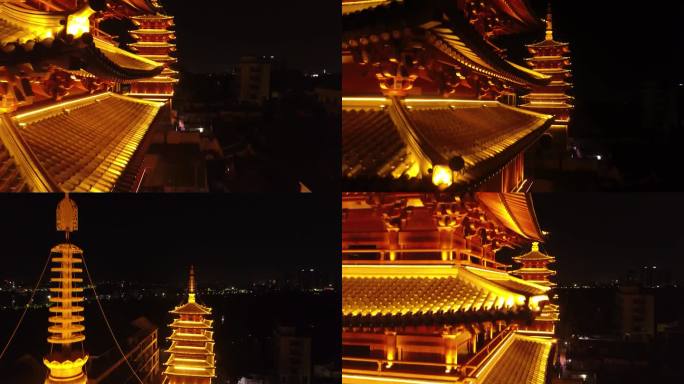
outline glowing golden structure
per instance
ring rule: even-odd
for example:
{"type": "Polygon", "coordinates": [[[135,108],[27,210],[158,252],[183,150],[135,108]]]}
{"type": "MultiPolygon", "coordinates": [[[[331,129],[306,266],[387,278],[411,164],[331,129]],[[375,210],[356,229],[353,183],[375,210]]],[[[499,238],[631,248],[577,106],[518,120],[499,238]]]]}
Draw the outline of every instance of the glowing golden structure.
{"type": "Polygon", "coordinates": [[[158,0],[115,0],[97,3],[78,0],[4,0],[0,4],[0,192],[70,192],[135,191],[144,174],[142,162],[151,141],[148,131],[164,102],[169,106],[177,73],[168,67],[176,60],[168,55],[176,48],[169,42],[174,34],[166,29],[173,24],[173,17],[165,16],[158,0]],[[108,19],[130,20],[142,27],[134,35],[140,40],[126,49],[99,27],[108,19]],[[124,92],[136,96],[140,93],[161,103],[124,97],[124,92]]]}
{"type": "Polygon", "coordinates": [[[342,89],[342,177],[346,190],[467,190],[501,192],[528,191],[532,182],[525,177],[524,153],[549,128],[553,115],[546,113],[529,114],[517,106],[517,95],[548,84],[551,76],[514,63],[507,59],[505,51],[494,44],[494,37],[529,31],[543,26],[524,0],[468,0],[452,1],[392,0],[342,0],[342,89]]]}
{"type": "Polygon", "coordinates": [[[132,84],[130,95],[154,100],[165,101],[169,100],[174,94],[174,86],[178,81],[178,72],[168,66],[178,60],[169,54],[176,50],[175,44],[171,43],[175,36],[173,31],[168,29],[174,25],[172,16],[157,14],[155,15],[145,15],[133,17],[133,21],[139,28],[130,32],[138,41],[129,45],[141,56],[164,64],[164,69],[160,74],[152,78],[137,81],[132,84]]]}
{"type": "Polygon", "coordinates": [[[539,251],[539,242],[533,242],[531,251],[523,255],[514,257],[513,260],[518,263],[522,264],[521,268],[510,272],[524,280],[533,282],[542,285],[552,287],[556,285],[556,284],[549,280],[549,277],[555,275],[555,271],[548,269],[548,264],[553,263],[556,259],[539,251]]]}
{"type": "Polygon", "coordinates": [[[550,304],[550,287],[516,277],[507,271],[508,266],[496,261],[496,252],[505,247],[516,247],[531,241],[543,241],[543,236],[536,219],[529,195],[478,192],[473,196],[461,196],[444,192],[432,194],[406,192],[402,193],[343,193],[342,256],[342,308],[343,330],[342,383],[347,384],[375,383],[414,384],[544,383],[547,365],[557,342],[552,337],[558,307],[550,304]]]}
{"type": "Polygon", "coordinates": [[[171,355],[165,364],[166,368],[164,372],[164,383],[173,384],[210,384],[215,376],[215,361],[212,325],[213,321],[207,318],[212,312],[211,308],[202,305],[196,302],[194,267],[191,266],[188,290],[188,301],[169,312],[176,317],[170,325],[173,334],[168,338],[172,343],[167,352],[171,355]]]}
{"type": "Polygon", "coordinates": [[[528,65],[536,71],[551,77],[551,81],[546,85],[533,87],[530,93],[521,97],[525,102],[520,107],[530,110],[555,116],[549,130],[556,144],[564,151],[568,144],[568,127],[570,120],[570,112],[573,108],[572,102],[573,97],[566,94],[573,85],[567,80],[572,76],[569,68],[571,64],[569,54],[569,43],[554,40],[551,8],[549,4],[546,20],[545,40],[532,44],[525,45],[532,56],[526,59],[528,65]]]}
{"type": "Polygon", "coordinates": [[[65,232],[66,242],[52,248],[52,262],[57,265],[50,270],[56,275],[49,280],[56,285],[50,289],[51,295],[49,301],[54,304],[48,309],[52,315],[48,320],[52,324],[48,329],[50,336],[46,339],[50,345],[50,351],[43,361],[49,371],[45,384],[86,384],[87,378],[83,368],[88,359],[88,355],[84,350],[83,346],[85,326],[82,324],[84,307],[80,304],[84,301],[82,294],[83,288],[80,284],[84,281],[79,275],[83,270],[79,267],[83,261],[82,256],[82,250],[69,242],[69,235],[78,229],[78,213],[76,205],[67,195],[59,204],[57,210],[57,230],[65,232]]]}

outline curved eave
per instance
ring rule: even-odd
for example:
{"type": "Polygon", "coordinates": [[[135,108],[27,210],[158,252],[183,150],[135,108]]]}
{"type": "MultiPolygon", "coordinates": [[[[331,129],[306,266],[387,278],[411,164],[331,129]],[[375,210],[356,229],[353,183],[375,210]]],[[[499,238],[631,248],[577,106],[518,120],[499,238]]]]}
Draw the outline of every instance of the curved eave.
{"type": "Polygon", "coordinates": [[[342,5],[341,9],[342,11],[342,15],[345,15],[361,11],[391,2],[393,0],[342,0],[342,5]]]}
{"type": "Polygon", "coordinates": [[[159,75],[163,69],[163,64],[129,52],[98,39],[94,39],[93,44],[88,47],[85,57],[87,58],[85,70],[101,78],[113,80],[132,80],[148,78],[159,75]]]}
{"type": "Polygon", "coordinates": [[[41,40],[48,37],[56,35],[64,28],[65,15],[63,13],[47,12],[28,9],[12,3],[0,2],[0,31],[2,31],[2,36],[0,36],[0,44],[13,43],[15,42],[24,43],[30,40],[41,40]]]}
{"type": "Polygon", "coordinates": [[[535,43],[528,44],[524,45],[527,47],[534,48],[545,48],[560,47],[564,47],[569,45],[569,43],[565,42],[560,42],[553,40],[545,40],[535,43]]]}
{"type": "Polygon", "coordinates": [[[479,192],[475,196],[497,220],[507,228],[529,240],[544,242],[543,235],[538,223],[531,196],[530,194],[522,193],[509,193],[479,192]]]}
{"type": "Polygon", "coordinates": [[[494,0],[500,10],[501,10],[506,14],[516,23],[516,27],[503,31],[507,33],[518,33],[542,28],[544,24],[533,12],[527,0],[494,0]]]}
{"type": "Polygon", "coordinates": [[[455,3],[427,0],[423,1],[413,0],[406,0],[402,2],[390,2],[342,16],[343,29],[342,36],[343,42],[395,30],[402,30],[407,27],[422,28],[437,36],[438,40],[448,45],[457,55],[445,51],[458,63],[485,75],[493,76],[520,86],[545,85],[549,80],[541,79],[501,58],[473,27],[463,18],[463,14],[457,7],[455,3]],[[455,56],[463,56],[465,60],[461,58],[455,56]]]}
{"type": "Polygon", "coordinates": [[[163,9],[159,1],[157,0],[120,0],[134,10],[145,13],[156,13],[162,11],[163,9]]]}

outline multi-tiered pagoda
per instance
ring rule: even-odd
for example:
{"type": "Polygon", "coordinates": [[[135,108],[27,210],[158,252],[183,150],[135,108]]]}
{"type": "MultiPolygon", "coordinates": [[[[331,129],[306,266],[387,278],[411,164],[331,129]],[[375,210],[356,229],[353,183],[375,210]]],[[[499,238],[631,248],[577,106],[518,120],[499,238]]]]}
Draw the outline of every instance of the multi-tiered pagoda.
{"type": "Polygon", "coordinates": [[[173,97],[175,85],[178,81],[178,72],[169,67],[178,60],[170,54],[176,50],[175,44],[171,42],[175,37],[174,31],[169,29],[174,25],[173,16],[156,14],[150,15],[134,16],[130,19],[140,28],[129,32],[138,41],[129,45],[142,57],[164,64],[162,72],[154,78],[138,80],[132,84],[130,95],[158,101],[168,101],[173,97]]]}
{"type": "Polygon", "coordinates": [[[195,281],[194,270],[191,266],[190,273],[187,302],[169,312],[176,318],[170,325],[173,334],[168,338],[172,343],[167,352],[171,355],[165,364],[164,383],[173,384],[210,384],[215,376],[215,365],[214,344],[212,326],[212,320],[208,319],[212,312],[211,308],[202,305],[196,302],[195,281]]]}
{"type": "Polygon", "coordinates": [[[543,25],[524,0],[342,0],[342,60],[343,66],[342,137],[343,152],[342,171],[345,190],[474,190],[504,192],[528,190],[532,182],[525,177],[524,152],[543,135],[552,122],[550,115],[516,107],[518,94],[547,85],[552,76],[519,65],[507,59],[505,50],[494,44],[495,37],[542,29],[543,25]]]}
{"type": "Polygon", "coordinates": [[[548,279],[549,277],[555,275],[556,272],[548,268],[548,264],[555,262],[555,258],[545,254],[540,251],[538,242],[533,242],[530,252],[522,255],[513,257],[514,261],[522,265],[520,268],[513,271],[511,273],[527,281],[550,287],[557,285],[548,279]]]}
{"type": "Polygon", "coordinates": [[[151,140],[150,126],[171,124],[168,113],[159,114],[172,95],[175,73],[167,66],[176,59],[168,57],[173,45],[168,40],[174,35],[164,29],[172,24],[172,17],[166,16],[157,0],[116,0],[92,2],[87,0],[0,0],[0,192],[38,191],[42,192],[137,191],[144,174],[143,159],[151,140]],[[129,48],[120,44],[115,37],[102,29],[111,19],[130,20],[144,28],[133,34],[140,40],[129,48]],[[155,100],[130,97],[126,93],[155,100]]]}
{"type": "Polygon", "coordinates": [[[568,81],[572,74],[569,68],[571,64],[569,54],[569,43],[554,41],[551,9],[550,2],[546,18],[546,32],[544,41],[526,45],[528,50],[532,57],[526,59],[528,65],[536,71],[551,77],[551,81],[544,86],[532,86],[532,92],[521,97],[526,101],[521,107],[530,110],[541,113],[553,115],[554,118],[549,130],[557,147],[563,152],[567,149],[568,141],[568,126],[570,119],[570,112],[573,107],[572,103],[573,97],[566,94],[573,85],[568,81]]]}
{"type": "Polygon", "coordinates": [[[57,230],[65,233],[66,241],[52,248],[52,262],[56,265],[49,270],[55,274],[49,281],[55,285],[50,288],[50,296],[49,301],[53,304],[49,309],[51,315],[48,319],[51,325],[47,328],[50,335],[47,339],[50,346],[50,352],[42,359],[48,370],[48,374],[44,384],[86,384],[87,378],[84,368],[89,356],[84,349],[85,331],[83,311],[83,278],[79,276],[84,271],[81,267],[83,262],[82,250],[70,243],[70,234],[78,229],[78,211],[74,202],[67,195],[59,204],[57,210],[57,230]]]}
{"type": "Polygon", "coordinates": [[[547,327],[539,321],[549,306],[548,287],[518,278],[507,272],[507,266],[496,260],[496,252],[504,247],[515,247],[543,239],[528,194],[479,193],[473,195],[406,193],[349,193],[343,195],[342,274],[343,356],[343,383],[544,383],[547,364],[554,354],[555,342],[547,327]]]}

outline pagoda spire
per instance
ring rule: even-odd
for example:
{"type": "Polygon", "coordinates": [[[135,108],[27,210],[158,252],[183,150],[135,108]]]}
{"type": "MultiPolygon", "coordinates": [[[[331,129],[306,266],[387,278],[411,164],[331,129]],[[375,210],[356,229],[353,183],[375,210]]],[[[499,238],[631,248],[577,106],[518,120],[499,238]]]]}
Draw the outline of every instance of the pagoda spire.
{"type": "Polygon", "coordinates": [[[56,275],[49,281],[56,284],[49,289],[51,293],[49,300],[52,305],[48,310],[52,315],[48,319],[51,324],[48,328],[49,335],[47,341],[50,347],[50,351],[43,361],[48,369],[48,375],[44,382],[46,384],[85,384],[88,380],[83,368],[88,359],[88,354],[84,351],[83,344],[85,327],[82,323],[85,319],[82,313],[84,309],[81,303],[85,300],[82,295],[83,287],[78,285],[84,280],[78,275],[84,270],[79,266],[83,261],[81,249],[69,243],[69,235],[78,229],[78,210],[76,205],[67,194],[59,203],[56,212],[56,229],[65,233],[66,241],[52,248],[51,253],[52,262],[57,265],[50,270],[56,275]]]}
{"type": "Polygon", "coordinates": [[[546,25],[546,33],[545,40],[553,40],[553,32],[552,17],[551,2],[549,1],[547,6],[546,25]]]}
{"type": "Polygon", "coordinates": [[[188,294],[188,302],[191,303],[195,303],[195,282],[194,267],[192,264],[190,267],[189,279],[188,294]]]}

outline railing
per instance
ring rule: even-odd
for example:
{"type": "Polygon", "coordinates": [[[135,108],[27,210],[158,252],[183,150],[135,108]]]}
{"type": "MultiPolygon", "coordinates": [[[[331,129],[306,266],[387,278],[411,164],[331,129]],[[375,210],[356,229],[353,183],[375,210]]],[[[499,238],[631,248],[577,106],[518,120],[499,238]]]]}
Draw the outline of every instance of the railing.
{"type": "Polygon", "coordinates": [[[449,366],[455,366],[456,364],[439,363],[429,362],[410,361],[402,360],[391,360],[379,358],[370,358],[348,357],[342,356],[342,361],[358,362],[375,363],[377,366],[377,371],[382,372],[384,367],[388,369],[393,366],[401,365],[414,366],[422,366],[442,368],[446,369],[449,366]],[[389,363],[389,367],[387,366],[389,363]]]}
{"type": "Polygon", "coordinates": [[[512,265],[505,264],[473,254],[454,250],[445,250],[433,248],[426,248],[424,249],[399,249],[395,250],[383,249],[342,249],[343,256],[353,254],[379,254],[379,260],[369,260],[365,259],[361,260],[343,259],[343,264],[414,264],[418,263],[423,264],[448,265],[457,264],[466,264],[496,268],[504,271],[512,265]],[[421,260],[398,260],[390,261],[388,256],[390,252],[398,255],[405,254],[416,254],[418,253],[429,254],[435,253],[440,258],[421,260]],[[441,260],[441,255],[443,251],[449,252],[457,256],[449,260],[441,260]]]}
{"type": "Polygon", "coordinates": [[[509,327],[495,336],[490,342],[468,360],[461,368],[462,372],[467,376],[478,370],[487,360],[487,357],[495,350],[500,347],[507,337],[513,333],[513,328],[509,327]]]}
{"type": "Polygon", "coordinates": [[[405,360],[389,360],[385,358],[355,357],[343,356],[341,361],[345,362],[372,363],[376,365],[376,372],[397,372],[396,368],[392,371],[391,367],[404,366],[416,366],[442,368],[445,371],[439,375],[453,376],[457,375],[468,376],[480,369],[482,365],[486,363],[491,354],[501,347],[506,340],[514,334],[515,327],[509,327],[500,332],[468,360],[464,364],[415,361],[405,360]],[[448,367],[452,369],[447,371],[448,367]]]}

